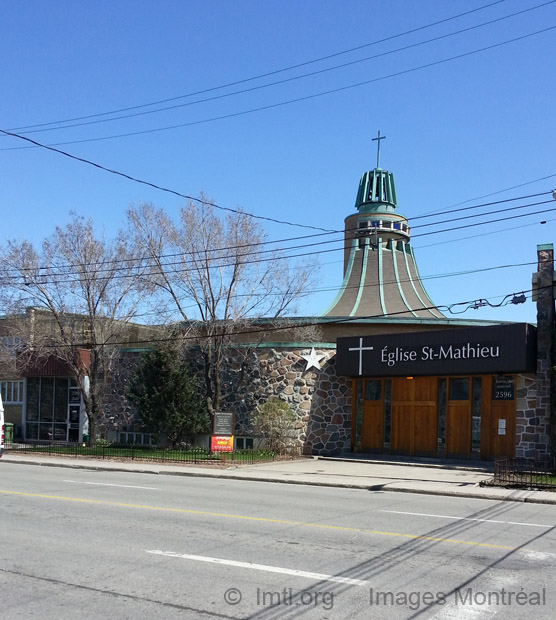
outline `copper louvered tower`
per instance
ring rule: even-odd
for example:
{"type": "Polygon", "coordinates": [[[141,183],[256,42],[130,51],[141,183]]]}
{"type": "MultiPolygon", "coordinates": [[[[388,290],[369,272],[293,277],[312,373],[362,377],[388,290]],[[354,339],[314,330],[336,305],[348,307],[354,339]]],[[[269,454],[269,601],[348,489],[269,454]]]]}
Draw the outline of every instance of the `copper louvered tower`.
{"type": "Polygon", "coordinates": [[[378,167],[363,174],[360,182],[355,205],[357,212],[345,218],[344,266],[344,279],[337,296],[323,316],[373,318],[377,317],[434,319],[445,318],[434,306],[421,281],[410,242],[410,231],[407,219],[396,211],[397,201],[393,174],[378,167]]]}

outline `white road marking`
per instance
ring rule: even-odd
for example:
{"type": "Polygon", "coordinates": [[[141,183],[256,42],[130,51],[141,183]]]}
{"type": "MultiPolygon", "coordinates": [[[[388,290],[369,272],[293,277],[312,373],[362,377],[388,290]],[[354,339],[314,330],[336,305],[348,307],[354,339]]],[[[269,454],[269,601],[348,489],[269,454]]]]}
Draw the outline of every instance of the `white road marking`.
{"type": "Polygon", "coordinates": [[[147,553],[169,557],[210,563],[269,572],[289,575],[311,579],[319,581],[326,581],[351,585],[362,586],[367,586],[371,582],[362,580],[323,574],[260,564],[222,559],[212,557],[187,554],[180,554],[172,552],[157,550],[146,550],[147,553]]]}
{"type": "Polygon", "coordinates": [[[63,482],[73,483],[78,484],[84,484],[104,486],[139,489],[152,490],[159,490],[158,488],[141,486],[125,485],[106,483],[95,482],[79,481],[67,480],[63,480],[63,482]]]}
{"type": "Polygon", "coordinates": [[[491,608],[485,608],[481,606],[467,606],[463,607],[458,605],[448,605],[435,615],[431,616],[431,620],[486,620],[494,617],[498,611],[491,608]]]}
{"type": "Polygon", "coordinates": [[[519,552],[524,555],[525,555],[531,559],[539,561],[548,560],[553,560],[553,558],[556,558],[556,553],[552,553],[548,552],[523,549],[519,552]]]}
{"type": "Polygon", "coordinates": [[[463,517],[422,513],[388,510],[377,510],[380,512],[416,516],[420,516],[456,520],[461,520],[481,522],[492,523],[515,525],[522,526],[539,527],[549,529],[556,526],[552,525],[507,521],[499,520],[463,517]]]}

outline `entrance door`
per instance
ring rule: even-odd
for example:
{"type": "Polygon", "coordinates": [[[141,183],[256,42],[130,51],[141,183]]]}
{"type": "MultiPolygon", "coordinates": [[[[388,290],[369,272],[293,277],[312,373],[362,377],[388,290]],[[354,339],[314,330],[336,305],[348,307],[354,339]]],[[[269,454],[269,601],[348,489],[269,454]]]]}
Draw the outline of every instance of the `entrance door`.
{"type": "Polygon", "coordinates": [[[515,405],[513,401],[493,401],[491,407],[491,458],[499,458],[504,457],[513,458],[515,454],[515,405]]]}
{"type": "Polygon", "coordinates": [[[382,452],[384,439],[384,396],[383,381],[379,379],[373,380],[369,379],[365,381],[362,415],[361,447],[363,451],[374,452],[382,452]]]}
{"type": "Polygon", "coordinates": [[[448,384],[448,393],[446,417],[446,456],[468,458],[470,454],[471,444],[471,410],[472,412],[470,377],[454,377],[449,379],[448,384]]]}
{"type": "Polygon", "coordinates": [[[413,429],[414,386],[414,380],[403,378],[393,378],[392,385],[391,424],[391,452],[394,454],[410,454],[411,452],[413,429]]]}
{"type": "Polygon", "coordinates": [[[411,455],[432,456],[436,455],[437,421],[437,377],[417,377],[415,378],[395,378],[392,382],[391,452],[396,453],[403,453],[411,455]]]}

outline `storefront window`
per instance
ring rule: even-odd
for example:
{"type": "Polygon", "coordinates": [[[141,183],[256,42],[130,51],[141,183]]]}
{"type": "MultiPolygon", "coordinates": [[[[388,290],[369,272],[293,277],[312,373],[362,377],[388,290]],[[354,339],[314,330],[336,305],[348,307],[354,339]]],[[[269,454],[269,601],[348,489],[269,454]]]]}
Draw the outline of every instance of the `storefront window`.
{"type": "Polygon", "coordinates": [[[54,380],[50,378],[41,378],[40,401],[40,416],[41,422],[52,421],[54,412],[53,410],[54,400],[54,380]]]}
{"type": "Polygon", "coordinates": [[[55,395],[54,416],[56,421],[66,421],[68,416],[68,383],[66,378],[57,378],[55,381],[55,395]]]}
{"type": "Polygon", "coordinates": [[[32,423],[28,423],[26,426],[26,438],[29,440],[34,440],[38,439],[38,424],[32,423]]]}
{"type": "Polygon", "coordinates": [[[26,423],[25,428],[27,440],[67,441],[68,397],[68,378],[33,377],[27,379],[27,400],[25,412],[26,423]]]}
{"type": "Polygon", "coordinates": [[[40,383],[40,378],[27,378],[27,398],[26,417],[27,421],[38,421],[39,417],[39,405],[40,383]]]}

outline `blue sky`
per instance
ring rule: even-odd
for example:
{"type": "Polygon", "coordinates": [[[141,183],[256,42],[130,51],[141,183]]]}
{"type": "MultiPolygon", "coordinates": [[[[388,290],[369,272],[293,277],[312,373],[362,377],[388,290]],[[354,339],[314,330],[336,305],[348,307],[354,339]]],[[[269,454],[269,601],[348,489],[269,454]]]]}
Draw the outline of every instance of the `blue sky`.
{"type": "MultiPolygon", "coordinates": [[[[241,0],[75,1],[4,0],[0,8],[1,127],[102,165],[194,197],[202,191],[223,207],[241,207],[253,214],[341,231],[344,218],[353,212],[359,177],[376,164],[376,143],[370,142],[379,129],[386,138],[381,147],[381,167],[395,173],[399,210],[413,225],[413,246],[429,295],[438,306],[482,298],[498,304],[505,295],[530,289],[537,244],[553,242],[556,211],[516,218],[517,214],[556,208],[555,203],[450,223],[437,228],[474,224],[469,228],[419,237],[418,216],[448,209],[546,192],[556,187],[556,28],[508,44],[504,42],[556,26],[556,4],[530,0],[478,1],[241,0]],[[113,111],[179,97],[173,101],[132,111],[142,112],[189,103],[173,109],[113,121],[33,133],[25,127],[113,111]],[[186,96],[335,54],[332,58],[201,95],[186,96]],[[208,101],[198,101],[295,77],[299,79],[208,101]],[[533,264],[450,277],[434,277],[519,263],[533,264]],[[429,28],[424,26],[492,4],[485,8],[429,28]],[[347,63],[353,64],[305,77],[298,76],[347,63]]],[[[27,238],[36,243],[68,220],[70,210],[92,218],[109,235],[124,223],[127,205],[149,201],[175,214],[183,200],[8,137],[0,137],[0,198],[3,238],[27,238]]],[[[300,308],[304,315],[320,314],[332,299],[343,274],[340,242],[337,252],[322,253],[318,290],[300,308]]],[[[457,317],[535,322],[534,303],[470,310],[457,317]]],[[[306,234],[303,228],[264,224],[272,240],[306,234]]],[[[441,217],[446,219],[550,199],[548,195],[441,217]]],[[[96,121],[127,113],[89,118],[96,121]]]]}

